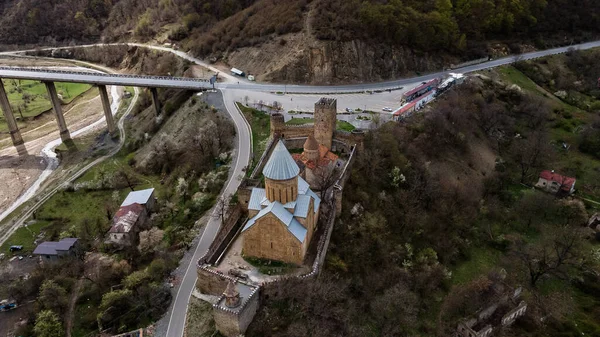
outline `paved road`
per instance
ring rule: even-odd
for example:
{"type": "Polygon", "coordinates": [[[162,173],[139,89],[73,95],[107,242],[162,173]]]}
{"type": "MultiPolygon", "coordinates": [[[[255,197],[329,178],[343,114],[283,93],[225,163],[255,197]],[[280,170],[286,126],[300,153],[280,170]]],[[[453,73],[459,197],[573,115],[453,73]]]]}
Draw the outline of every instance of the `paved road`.
{"type": "MultiPolygon", "coordinates": [[[[236,89],[252,91],[274,91],[304,93],[335,93],[352,92],[368,90],[381,90],[398,87],[443,76],[450,72],[467,73],[509,64],[514,61],[514,57],[507,57],[476,65],[417,77],[384,82],[348,85],[323,86],[269,84],[251,83],[241,79],[239,83],[229,74],[220,74],[230,83],[217,83],[217,89],[236,89]]],[[[200,89],[208,87],[206,82],[197,80],[161,77],[125,75],[112,75],[102,76],[86,74],[73,74],[58,72],[45,72],[0,68],[0,77],[15,78],[33,78],[43,80],[94,83],[149,87],[171,87],[193,89],[200,89]]],[[[210,218],[192,258],[181,281],[174,301],[168,313],[169,323],[166,337],[182,337],[184,331],[188,301],[195,286],[196,276],[196,262],[206,251],[213,240],[219,228],[219,223],[215,216],[210,218]]],[[[231,175],[224,190],[224,195],[229,195],[235,192],[243,175],[242,169],[247,165],[251,154],[251,135],[249,126],[234,104],[234,94],[232,90],[221,90],[227,110],[235,124],[237,132],[237,152],[231,175]]],[[[214,71],[219,71],[203,62],[190,56],[183,52],[166,47],[150,46],[139,44],[129,44],[173,53],[192,62],[206,67],[214,71]]],[[[526,60],[566,52],[569,47],[563,47],[548,50],[524,54],[519,57],[526,60]]],[[[600,41],[570,46],[576,49],[587,49],[600,47],[600,41]]],[[[86,45],[91,47],[96,45],[86,45]]]]}
{"type": "MultiPolygon", "coordinates": [[[[35,71],[24,67],[20,70],[3,67],[0,70],[0,78],[18,78],[42,80],[113,85],[172,88],[180,88],[196,90],[204,89],[210,86],[208,82],[201,80],[185,78],[151,76],[121,75],[108,74],[104,75],[95,75],[83,73],[74,73],[54,71],[35,71]]],[[[384,90],[444,76],[451,72],[468,73],[512,63],[515,59],[514,55],[479,64],[447,71],[439,72],[416,77],[383,82],[347,85],[324,86],[265,84],[250,82],[240,79],[240,83],[218,83],[215,88],[222,89],[238,89],[256,91],[275,91],[301,93],[335,93],[352,92],[368,90],[384,90]]],[[[532,59],[566,52],[570,47],[581,50],[600,47],[600,41],[592,42],[540,51],[522,54],[519,57],[524,60],[532,59]]],[[[173,53],[190,61],[216,71],[216,69],[197,59],[183,52],[166,47],[150,46],[139,44],[127,44],[130,45],[141,46],[173,53]]],[[[221,73],[228,81],[232,81],[231,75],[221,73]]],[[[1,54],[10,55],[6,52],[1,54]]],[[[90,47],[95,45],[86,45],[90,47]]]]}
{"type": "MultiPolygon", "coordinates": [[[[214,238],[220,226],[220,222],[213,209],[212,214],[204,230],[193,256],[179,285],[175,299],[167,315],[169,315],[169,323],[166,337],[182,337],[184,330],[188,303],[197,279],[196,264],[208,249],[214,238]]],[[[229,196],[235,193],[244,175],[243,169],[247,166],[251,155],[251,138],[250,127],[241,113],[237,110],[232,96],[225,91],[222,91],[223,98],[226,108],[235,124],[237,133],[236,136],[236,153],[233,164],[227,184],[222,192],[224,196],[229,196]]]]}

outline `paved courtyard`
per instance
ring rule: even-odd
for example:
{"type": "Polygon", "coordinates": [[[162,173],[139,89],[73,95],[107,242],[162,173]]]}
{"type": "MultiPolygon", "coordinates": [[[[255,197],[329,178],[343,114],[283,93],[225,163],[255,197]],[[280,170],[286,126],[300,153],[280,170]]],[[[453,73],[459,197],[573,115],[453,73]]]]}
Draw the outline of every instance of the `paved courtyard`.
{"type": "MultiPolygon", "coordinates": [[[[242,235],[238,235],[233,243],[229,248],[220,262],[216,267],[216,269],[227,275],[230,269],[236,269],[249,277],[252,282],[259,283],[267,281],[275,280],[281,277],[281,275],[267,275],[260,273],[257,267],[255,267],[242,258],[243,237],[242,235]]],[[[310,268],[307,266],[301,266],[285,275],[301,275],[310,272],[310,268]]]]}

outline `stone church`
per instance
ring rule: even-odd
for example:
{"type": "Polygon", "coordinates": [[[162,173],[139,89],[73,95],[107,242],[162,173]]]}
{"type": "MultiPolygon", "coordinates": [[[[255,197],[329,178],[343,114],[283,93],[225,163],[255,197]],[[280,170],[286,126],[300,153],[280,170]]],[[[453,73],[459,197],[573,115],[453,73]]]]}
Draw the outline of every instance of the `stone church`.
{"type": "Polygon", "coordinates": [[[253,188],[248,205],[250,218],[242,230],[243,240],[243,255],[279,261],[296,264],[302,264],[304,260],[307,249],[315,231],[319,214],[320,198],[310,189],[309,185],[300,175],[300,169],[286,148],[282,141],[279,141],[273,151],[270,158],[263,169],[263,173],[265,180],[265,188],[253,188]]]}

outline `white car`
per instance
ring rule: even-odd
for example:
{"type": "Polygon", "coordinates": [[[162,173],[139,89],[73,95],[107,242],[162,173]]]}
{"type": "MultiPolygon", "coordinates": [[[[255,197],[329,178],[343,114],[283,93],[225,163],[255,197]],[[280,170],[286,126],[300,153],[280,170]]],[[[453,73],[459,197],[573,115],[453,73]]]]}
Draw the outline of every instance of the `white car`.
{"type": "Polygon", "coordinates": [[[384,107],[382,110],[386,112],[391,112],[394,110],[388,107],[384,107]]]}

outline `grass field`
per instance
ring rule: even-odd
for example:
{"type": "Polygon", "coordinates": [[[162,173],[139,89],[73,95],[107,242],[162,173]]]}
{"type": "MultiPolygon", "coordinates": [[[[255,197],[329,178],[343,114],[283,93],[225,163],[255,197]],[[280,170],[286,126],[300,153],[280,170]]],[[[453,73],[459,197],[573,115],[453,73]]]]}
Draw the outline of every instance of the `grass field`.
{"type": "Polygon", "coordinates": [[[600,202],[600,192],[596,192],[593,188],[585,188],[589,186],[593,186],[600,177],[600,173],[595,169],[600,166],[600,161],[593,157],[578,150],[580,139],[580,130],[593,121],[593,115],[553,96],[550,96],[530,78],[526,74],[511,66],[497,68],[504,81],[518,85],[525,91],[548,98],[546,101],[553,111],[550,133],[551,142],[560,154],[556,157],[556,161],[549,163],[552,168],[559,172],[577,177],[578,194],[600,202]],[[568,151],[562,148],[563,142],[569,146],[568,151]]]}
{"type": "Polygon", "coordinates": [[[15,245],[23,245],[23,250],[15,253],[17,255],[25,254],[31,252],[35,249],[36,245],[35,246],[34,241],[39,233],[51,223],[48,221],[39,220],[34,223],[19,228],[0,248],[0,253],[4,253],[10,256],[9,250],[10,246],[15,245]]]}
{"type": "Polygon", "coordinates": [[[508,83],[516,84],[522,89],[536,94],[543,95],[544,93],[540,91],[535,82],[534,82],[528,77],[520,71],[512,66],[506,66],[498,68],[498,72],[502,75],[504,81],[508,83]]]}
{"type": "MultiPolygon", "coordinates": [[[[285,123],[287,124],[285,125],[302,125],[307,124],[314,123],[314,119],[312,118],[293,118],[285,123]]],[[[346,131],[352,131],[356,128],[350,123],[345,121],[339,120],[337,122],[336,128],[337,130],[346,131]]]]}
{"type": "MultiPolygon", "coordinates": [[[[2,80],[15,116],[15,117],[21,125],[26,119],[35,117],[48,110],[51,109],[51,104],[44,84],[40,81],[26,80],[17,80],[10,79],[6,80],[2,80]]],[[[64,104],[68,104],[81,94],[89,90],[92,86],[88,84],[55,82],[55,84],[58,94],[62,96],[62,100],[64,104]]],[[[7,125],[3,114],[0,114],[0,132],[7,131],[7,125]]]]}
{"type": "MultiPolygon", "coordinates": [[[[3,80],[4,85],[11,105],[13,107],[16,118],[20,118],[22,114],[23,118],[34,117],[51,108],[51,104],[44,84],[39,81],[27,80],[14,80],[3,80]]],[[[90,89],[92,85],[79,83],[65,83],[57,82],[55,83],[58,94],[62,96],[63,103],[68,104],[75,98],[84,92],[90,89]]]]}
{"type": "Polygon", "coordinates": [[[251,127],[252,137],[253,163],[256,163],[260,158],[266,147],[266,141],[269,137],[270,133],[270,119],[268,114],[256,109],[244,106],[242,103],[236,102],[237,107],[241,110],[251,127]]]}
{"type": "Polygon", "coordinates": [[[471,258],[457,266],[452,272],[452,284],[458,285],[466,283],[473,280],[481,275],[485,275],[495,267],[500,257],[500,252],[487,247],[478,247],[471,250],[471,258]]]}

